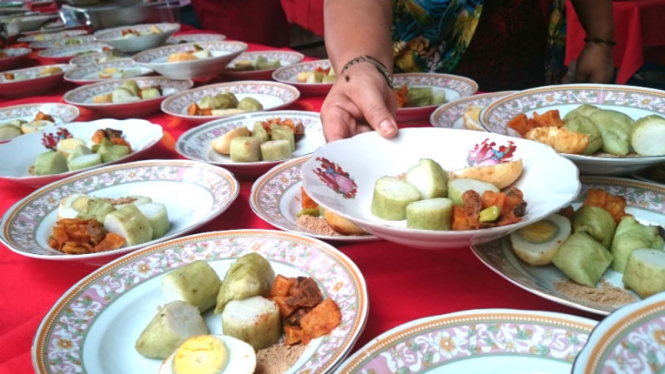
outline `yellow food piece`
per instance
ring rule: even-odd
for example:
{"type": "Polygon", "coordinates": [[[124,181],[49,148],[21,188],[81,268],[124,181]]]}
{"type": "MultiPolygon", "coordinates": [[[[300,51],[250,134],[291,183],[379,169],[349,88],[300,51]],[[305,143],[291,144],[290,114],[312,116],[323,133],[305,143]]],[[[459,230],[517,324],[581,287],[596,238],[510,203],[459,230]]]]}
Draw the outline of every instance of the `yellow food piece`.
{"type": "Polygon", "coordinates": [[[484,131],[483,127],[480,125],[479,120],[480,113],[482,108],[474,105],[470,105],[465,108],[463,115],[463,123],[466,128],[472,130],[480,131],[484,131]]]}
{"type": "Polygon", "coordinates": [[[229,355],[226,345],[219,339],[214,336],[208,335],[202,335],[193,337],[184,342],[176,351],[173,360],[172,366],[173,374],[220,374],[227,364],[229,359],[229,355]]]}
{"type": "Polygon", "coordinates": [[[47,67],[40,70],[39,75],[40,76],[44,76],[48,75],[59,74],[63,72],[61,68],[57,66],[50,66],[52,67],[47,67]]]}
{"type": "Polygon", "coordinates": [[[158,26],[152,25],[150,27],[150,31],[155,34],[159,34],[162,33],[162,30],[157,27],[158,26]]]}
{"type": "Polygon", "coordinates": [[[526,138],[546,144],[552,147],[556,151],[560,153],[573,154],[582,154],[589,144],[589,136],[586,134],[574,132],[566,129],[553,126],[547,127],[539,127],[532,129],[526,134],[526,138]]]}
{"type": "Polygon", "coordinates": [[[324,210],[324,216],[326,221],[331,227],[335,231],[343,235],[364,235],[367,233],[365,231],[353,223],[342,217],[327,210],[324,210]]]}
{"type": "Polygon", "coordinates": [[[112,94],[108,93],[110,94],[104,94],[96,96],[93,97],[93,103],[99,104],[102,103],[112,103],[112,94]]]}
{"type": "Polygon", "coordinates": [[[168,56],[167,61],[168,62],[179,62],[186,61],[197,60],[196,56],[192,55],[191,53],[185,52],[181,52],[179,53],[175,53],[168,56]]]}
{"type": "Polygon", "coordinates": [[[103,79],[107,79],[112,77],[112,75],[120,71],[118,70],[120,69],[112,67],[110,68],[106,68],[102,70],[99,74],[99,77],[103,79]]]}
{"type": "Polygon", "coordinates": [[[467,168],[455,171],[451,173],[450,178],[457,178],[472,179],[492,184],[501,190],[513,184],[521,176],[523,169],[523,164],[521,159],[510,162],[489,166],[480,166],[467,168]]]}

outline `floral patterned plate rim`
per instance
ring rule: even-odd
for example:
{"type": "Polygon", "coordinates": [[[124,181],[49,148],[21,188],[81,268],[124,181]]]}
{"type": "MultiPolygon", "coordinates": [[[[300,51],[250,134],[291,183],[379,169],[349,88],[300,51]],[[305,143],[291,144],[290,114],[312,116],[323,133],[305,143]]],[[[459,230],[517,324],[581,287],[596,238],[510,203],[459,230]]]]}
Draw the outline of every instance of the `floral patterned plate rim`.
{"type": "MultiPolygon", "coordinates": [[[[567,277],[552,265],[541,267],[532,267],[520,261],[513,253],[508,238],[502,238],[487,243],[471,246],[472,250],[478,259],[497,274],[519,287],[525,290],[552,301],[581,310],[607,316],[622,305],[609,306],[577,298],[557,290],[555,284],[561,281],[565,281],[567,277]]],[[[654,224],[665,226],[665,186],[642,182],[630,179],[603,177],[581,177],[582,189],[579,194],[572,203],[575,208],[582,203],[588,189],[592,188],[603,189],[612,194],[626,197],[626,212],[635,216],[637,220],[645,224],[654,224]]],[[[623,289],[622,275],[609,268],[601,278],[610,285],[623,289]]],[[[638,296],[630,291],[625,291],[638,300],[638,296]]]]}
{"type": "MultiPolygon", "coordinates": [[[[110,41],[131,40],[135,38],[127,39],[123,38],[123,31],[131,29],[141,32],[144,31],[149,30],[154,26],[160,29],[163,35],[175,33],[180,29],[180,24],[176,23],[154,23],[152,24],[129,25],[99,30],[94,33],[94,36],[100,41],[110,41]]],[[[152,35],[161,35],[151,33],[143,36],[152,35]]],[[[139,39],[142,36],[138,36],[139,39]]]]}
{"type": "MultiPolygon", "coordinates": [[[[276,274],[309,276],[315,279],[327,297],[332,298],[340,306],[343,323],[330,334],[310,342],[302,356],[288,372],[292,374],[321,374],[329,372],[346,356],[365,326],[369,301],[365,281],[361,272],[349,258],[333,247],[321,241],[295,234],[276,231],[248,229],[197,234],[148,247],[122,257],[96,270],[65,292],[45,317],[37,330],[32,347],[33,366],[38,374],[51,374],[67,372],[105,374],[156,373],[162,361],[142,357],[134,349],[134,342],[142,328],[135,324],[133,330],[125,324],[111,324],[120,313],[128,313],[141,324],[147,324],[157,306],[166,302],[159,289],[159,282],[151,281],[171,270],[196,260],[206,260],[222,277],[234,258],[253,252],[261,254],[271,262],[276,274]],[[105,345],[114,345],[114,357],[121,358],[117,366],[106,366],[112,362],[97,347],[105,345]],[[146,295],[139,290],[147,288],[154,290],[146,295]]],[[[212,333],[220,333],[221,325],[219,317],[209,312],[203,315],[212,333]]]]}
{"type": "Polygon", "coordinates": [[[7,54],[7,57],[2,57],[1,56],[0,61],[2,60],[19,57],[24,57],[29,54],[32,50],[29,48],[9,48],[5,49],[0,49],[0,52],[3,52],[7,54]]]}
{"type": "Polygon", "coordinates": [[[112,47],[106,44],[97,42],[93,42],[89,43],[71,46],[57,47],[44,50],[39,52],[38,56],[44,58],[55,58],[74,57],[78,57],[77,55],[82,52],[86,52],[85,54],[97,52],[102,52],[109,49],[112,49],[112,47]]]}
{"type": "Polygon", "coordinates": [[[147,160],[102,167],[77,174],[45,186],[32,193],[9,208],[3,216],[0,226],[0,241],[16,253],[29,257],[52,260],[71,261],[97,259],[127,253],[152,244],[160,243],[184,234],[201,226],[222,214],[239,195],[239,184],[231,172],[223,168],[199,162],[187,160],[147,160]],[[66,255],[49,247],[47,242],[52,228],[57,219],[57,211],[60,199],[73,193],[85,193],[94,196],[116,198],[135,195],[147,196],[158,202],[165,204],[172,227],[164,236],[146,243],[105,252],[77,255],[66,255]]]}
{"type": "Polygon", "coordinates": [[[36,84],[39,80],[46,80],[58,76],[64,76],[65,73],[74,68],[72,65],[66,64],[55,64],[51,65],[42,65],[33,67],[14,70],[8,71],[4,73],[10,73],[16,75],[24,74],[27,75],[27,79],[17,80],[8,80],[4,78],[4,76],[0,75],[0,85],[22,85],[29,81],[30,81],[36,84]],[[39,73],[46,68],[54,67],[55,66],[59,67],[63,71],[56,74],[52,74],[41,76],[39,76],[39,73]]]}
{"type": "Polygon", "coordinates": [[[665,368],[665,293],[662,292],[641,301],[621,308],[599,323],[590,336],[586,345],[580,353],[574,363],[572,374],[599,374],[622,373],[626,374],[649,373],[662,373],[665,368]]]}
{"type": "Polygon", "coordinates": [[[435,127],[465,129],[463,122],[463,117],[465,109],[469,106],[474,105],[483,108],[502,97],[515,92],[516,91],[504,91],[500,92],[495,92],[479,94],[475,94],[471,96],[465,97],[452,102],[445,103],[437,108],[430,116],[430,123],[435,127]]]}
{"type": "Polygon", "coordinates": [[[91,35],[80,35],[78,36],[68,37],[63,39],[59,39],[36,41],[31,43],[29,48],[36,49],[50,49],[52,48],[68,46],[67,41],[76,41],[74,45],[79,45],[95,41],[95,36],[91,35]]]}
{"type": "Polygon", "coordinates": [[[81,67],[85,66],[113,61],[127,60],[131,60],[131,56],[123,53],[116,50],[107,50],[109,51],[98,52],[89,54],[85,54],[74,58],[69,61],[70,64],[76,66],[81,67]]]}
{"type": "Polygon", "coordinates": [[[55,33],[41,34],[31,35],[20,37],[17,42],[25,42],[29,43],[32,42],[52,40],[73,37],[84,35],[88,34],[88,31],[84,30],[71,30],[65,31],[55,33]]]}
{"type": "Polygon", "coordinates": [[[197,33],[193,34],[187,34],[175,35],[168,38],[166,42],[168,44],[175,44],[196,42],[213,41],[224,41],[226,38],[226,36],[221,34],[207,33],[197,33]]]}
{"type": "Polygon", "coordinates": [[[120,59],[106,62],[77,67],[71,70],[64,75],[65,80],[76,83],[91,82],[116,80],[112,78],[103,79],[99,77],[99,74],[107,68],[121,68],[124,70],[132,70],[138,73],[131,78],[152,74],[153,70],[144,67],[129,59],[120,59]]]}
{"type": "Polygon", "coordinates": [[[219,60],[223,60],[233,53],[242,53],[247,49],[248,45],[242,42],[223,40],[225,41],[211,41],[194,43],[174,44],[159,47],[135,54],[132,58],[136,62],[149,65],[160,66],[179,66],[188,65],[194,62],[198,63],[219,60]],[[194,44],[210,51],[214,56],[205,59],[174,62],[160,61],[154,61],[174,53],[192,50],[194,44]],[[220,55],[215,55],[216,51],[224,53],[220,55]]]}
{"type": "Polygon", "coordinates": [[[55,117],[59,119],[64,123],[73,122],[80,114],[79,109],[75,106],[62,103],[36,103],[34,104],[22,104],[0,108],[0,121],[4,121],[29,116],[33,116],[40,111],[44,113],[55,117]]]}
{"type": "Polygon", "coordinates": [[[265,121],[277,118],[284,120],[288,119],[293,120],[295,124],[302,123],[305,130],[304,135],[296,143],[296,149],[293,153],[291,159],[310,154],[325,143],[320,115],[316,112],[296,111],[274,111],[272,112],[253,112],[240,114],[208,122],[202,125],[194,127],[181,135],[178,139],[175,146],[176,151],[183,156],[190,159],[225,166],[246,166],[250,167],[267,166],[272,166],[282,163],[287,160],[248,162],[236,162],[231,160],[230,156],[219,154],[212,149],[211,142],[229,131],[239,127],[247,127],[251,132],[255,121],[265,121]]]}
{"type": "Polygon", "coordinates": [[[332,87],[333,83],[310,83],[297,81],[296,77],[298,73],[306,71],[312,71],[318,67],[326,69],[331,67],[331,62],[327,58],[322,60],[308,61],[278,68],[274,71],[272,76],[275,81],[300,86],[321,86],[332,87]]]}
{"type": "MultiPolygon", "coordinates": [[[[461,98],[470,96],[476,93],[478,89],[478,84],[470,78],[450,74],[432,73],[400,73],[393,76],[393,84],[396,86],[408,85],[406,86],[429,87],[439,90],[444,90],[446,94],[445,103],[453,102],[461,98]]],[[[426,109],[434,109],[439,105],[428,105],[430,106],[412,107],[403,107],[397,109],[398,114],[419,111],[426,109]]]]}
{"type": "Polygon", "coordinates": [[[335,374],[367,374],[371,373],[390,374],[421,374],[435,372],[472,372],[476,373],[487,372],[488,365],[500,365],[492,373],[524,373],[528,372],[569,373],[573,360],[583,347],[597,322],[589,319],[560,313],[506,309],[478,309],[425,318],[409,322],[387,331],[360,349],[339,366],[335,374]],[[460,371],[462,364],[466,371],[460,371]],[[501,363],[508,364],[502,367],[501,363]]]}
{"type": "Polygon", "coordinates": [[[188,89],[194,85],[193,81],[189,80],[174,80],[159,76],[152,77],[138,77],[119,80],[105,81],[79,87],[65,93],[63,100],[71,104],[92,108],[123,106],[140,103],[145,103],[162,101],[167,97],[188,89]],[[145,87],[157,85],[162,88],[162,96],[152,99],[126,103],[95,103],[91,101],[94,96],[109,93],[129,79],[134,81],[141,87],[145,87]]]}
{"type": "Polygon", "coordinates": [[[269,61],[273,61],[279,59],[283,65],[280,67],[289,66],[301,62],[305,57],[302,53],[291,51],[265,50],[267,51],[257,51],[245,52],[241,54],[229,63],[229,64],[225,70],[225,74],[234,75],[243,75],[247,73],[251,73],[273,71],[277,69],[277,68],[262,69],[258,70],[237,71],[229,69],[234,66],[234,62],[238,60],[253,60],[261,56],[266,57],[269,61]]]}
{"type": "Polygon", "coordinates": [[[252,186],[249,202],[251,207],[255,214],[271,225],[286,231],[293,232],[328,241],[352,242],[375,241],[380,239],[372,235],[354,236],[334,235],[322,235],[311,232],[297,223],[295,215],[300,209],[300,190],[302,183],[300,168],[304,162],[308,160],[311,156],[305,156],[288,161],[274,167],[258,179],[252,186]]]}

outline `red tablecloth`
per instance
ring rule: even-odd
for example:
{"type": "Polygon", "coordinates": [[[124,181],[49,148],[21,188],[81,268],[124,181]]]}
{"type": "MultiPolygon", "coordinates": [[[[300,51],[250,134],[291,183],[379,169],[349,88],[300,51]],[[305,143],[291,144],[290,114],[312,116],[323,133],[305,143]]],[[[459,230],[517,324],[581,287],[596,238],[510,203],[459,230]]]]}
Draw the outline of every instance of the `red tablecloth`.
{"type": "MultiPolygon", "coordinates": [[[[594,317],[543,299],[514,286],[484,266],[472,253],[469,248],[441,251],[417,250],[385,242],[368,244],[346,245],[339,248],[356,263],[366,279],[370,300],[369,316],[366,327],[354,349],[358,349],[372,338],[389,329],[414,319],[456,311],[481,308],[510,308],[557,311],[594,317]]],[[[0,374],[19,374],[32,372],[31,344],[38,325],[54,303],[67,289],[97,268],[89,265],[33,259],[21,256],[0,245],[0,374]]],[[[244,228],[275,229],[254,215],[248,204],[252,180],[242,180],[240,196],[222,217],[197,231],[201,232],[244,228]]],[[[175,140],[191,126],[180,120],[158,112],[147,119],[164,127],[165,135],[161,142],[146,158],[180,158],[174,150],[175,140]]],[[[31,193],[33,189],[12,183],[0,182],[0,213],[4,213],[10,206],[31,193]]],[[[58,91],[42,96],[10,101],[0,101],[0,107],[24,103],[47,102],[61,102],[63,93],[74,87],[64,83],[58,91]]],[[[297,102],[291,109],[318,111],[323,101],[320,97],[305,97],[297,102]]],[[[91,113],[83,109],[80,120],[85,121],[97,118],[91,113]]],[[[256,51],[261,46],[253,45],[249,48],[256,51]]],[[[419,126],[430,126],[427,122],[419,126]]]]}
{"type": "MultiPolygon", "coordinates": [[[[665,0],[632,0],[630,1],[613,1],[613,8],[615,27],[615,40],[617,44],[614,49],[614,63],[619,69],[616,83],[625,84],[640,68],[645,63],[643,47],[665,47],[665,32],[661,31],[665,18],[665,0]]],[[[578,56],[584,46],[584,39],[586,35],[575,13],[573,8],[568,0],[567,5],[567,12],[568,22],[565,63],[567,65],[578,56]]]]}

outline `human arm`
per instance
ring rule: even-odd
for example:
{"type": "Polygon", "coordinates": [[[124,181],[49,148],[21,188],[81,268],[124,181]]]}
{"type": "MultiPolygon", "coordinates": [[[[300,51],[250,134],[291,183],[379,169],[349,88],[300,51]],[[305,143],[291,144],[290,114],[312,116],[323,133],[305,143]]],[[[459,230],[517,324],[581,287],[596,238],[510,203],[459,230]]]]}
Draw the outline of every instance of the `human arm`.
{"type": "MultiPolygon", "coordinates": [[[[614,74],[614,68],[612,56],[613,49],[611,45],[603,43],[587,42],[584,47],[577,60],[574,80],[577,82],[610,83],[613,78],[614,74]]],[[[612,0],[571,0],[576,13],[582,26],[586,32],[587,38],[599,38],[605,40],[613,40],[614,36],[614,26],[613,17],[612,0]]]]}
{"type": "Polygon", "coordinates": [[[342,74],[342,69],[347,62],[359,56],[370,56],[380,61],[392,72],[393,60],[390,33],[392,18],[392,9],[391,0],[326,0],[324,4],[324,12],[326,43],[327,51],[338,78],[322,106],[321,113],[326,139],[332,141],[352,136],[361,132],[377,129],[383,135],[388,137],[396,135],[397,128],[394,116],[396,105],[392,91],[377,68],[368,62],[357,63],[342,74]]]}

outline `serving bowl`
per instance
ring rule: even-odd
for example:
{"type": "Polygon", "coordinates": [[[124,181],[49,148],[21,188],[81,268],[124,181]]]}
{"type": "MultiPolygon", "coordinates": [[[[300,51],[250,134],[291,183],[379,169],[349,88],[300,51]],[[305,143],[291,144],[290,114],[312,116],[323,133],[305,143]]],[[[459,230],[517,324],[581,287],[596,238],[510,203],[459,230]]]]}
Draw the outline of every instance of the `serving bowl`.
{"type": "Polygon", "coordinates": [[[141,117],[159,110],[160,104],[166,97],[191,88],[194,83],[190,80],[173,80],[162,77],[140,77],[137,78],[117,80],[106,82],[102,82],[86,85],[67,92],[64,96],[64,101],[68,103],[89,109],[103,116],[114,118],[141,117]],[[162,90],[162,96],[152,99],[121,103],[93,103],[94,96],[111,93],[115,89],[122,85],[127,80],[135,81],[140,88],[159,86],[162,90]]]}
{"type": "MultiPolygon", "coordinates": [[[[72,122],[81,114],[77,107],[71,105],[58,103],[46,103],[38,104],[26,104],[4,107],[0,109],[0,126],[10,121],[21,120],[29,122],[34,120],[35,116],[40,112],[53,117],[55,125],[60,125],[72,122]]],[[[2,140],[0,143],[4,143],[2,140]]]]}
{"type": "Polygon", "coordinates": [[[186,160],[148,160],[109,166],[91,170],[55,182],[37,190],[8,209],[1,221],[0,240],[11,250],[23,256],[47,260],[83,262],[97,264],[105,263],[116,257],[149,245],[159,243],[185,234],[201,226],[222,214],[237,197],[239,189],[238,182],[231,173],[224,169],[203,163],[186,160]],[[139,195],[149,197],[154,201],[166,205],[171,228],[163,237],[138,245],[130,246],[104,252],[73,255],[69,255],[51,248],[47,241],[57,220],[57,211],[61,199],[74,193],[83,193],[94,197],[109,198],[116,198],[139,195]]]}
{"type": "Polygon", "coordinates": [[[39,57],[50,61],[54,61],[58,63],[69,63],[74,58],[82,55],[105,51],[111,49],[109,45],[97,42],[92,42],[88,43],[70,46],[58,47],[44,50],[38,53],[39,57]]]}
{"type": "Polygon", "coordinates": [[[469,96],[450,102],[444,104],[435,109],[430,116],[430,123],[435,127],[443,128],[466,129],[464,122],[464,111],[470,106],[475,106],[481,108],[485,107],[498,99],[514,92],[515,91],[504,91],[498,92],[480,94],[476,94],[469,96]]]}
{"type": "Polygon", "coordinates": [[[373,132],[361,134],[349,139],[332,142],[317,150],[301,169],[304,187],[310,197],[326,209],[351,221],[368,232],[386,240],[412,247],[431,249],[458,248],[490,241],[504,236],[517,229],[538,221],[565,206],[577,196],[580,186],[577,169],[573,163],[557,154],[548,146],[530,141],[510,138],[501,135],[450,129],[426,128],[409,128],[400,130],[398,136],[388,140],[373,132]],[[415,165],[423,158],[429,158],[439,163],[444,170],[453,171],[467,167],[469,154],[487,140],[499,146],[507,146],[511,140],[516,147],[513,159],[521,159],[523,163],[523,173],[514,185],[522,191],[527,204],[526,213],[519,223],[485,229],[458,231],[441,231],[412,229],[406,228],[406,221],[389,221],[380,219],[372,214],[371,208],[375,182],[383,176],[399,176],[415,165]]]}
{"type": "Polygon", "coordinates": [[[331,68],[331,64],[329,60],[317,60],[315,61],[303,62],[279,68],[274,71],[272,75],[273,80],[294,86],[304,95],[326,95],[332,87],[333,83],[309,83],[299,82],[297,78],[298,73],[313,71],[318,68],[325,69],[331,68]]]}
{"type": "Polygon", "coordinates": [[[194,34],[189,34],[175,35],[170,37],[166,40],[166,44],[173,44],[196,43],[214,41],[223,41],[227,38],[225,35],[209,33],[196,33],[194,34]]]}
{"type": "MultiPolygon", "coordinates": [[[[647,88],[615,85],[593,84],[571,84],[550,86],[526,90],[506,96],[485,107],[481,112],[480,119],[482,125],[490,132],[518,137],[521,136],[507,126],[508,121],[520,114],[526,114],[530,117],[533,111],[540,114],[550,110],[559,110],[561,117],[583,104],[590,104],[602,109],[609,109],[621,112],[634,119],[654,114],[665,115],[665,91],[647,88]]],[[[582,174],[605,175],[620,175],[632,173],[647,168],[652,165],[665,162],[665,156],[649,157],[630,155],[626,157],[563,154],[578,166],[582,174]]]]}
{"type": "Polygon", "coordinates": [[[230,115],[214,116],[216,115],[189,115],[187,109],[191,104],[200,102],[203,97],[207,95],[213,96],[220,93],[229,92],[233,93],[239,101],[247,97],[254,98],[262,104],[264,111],[280,109],[289,105],[296,101],[300,96],[299,91],[292,86],[285,84],[275,82],[263,81],[237,81],[204,86],[181,92],[163,101],[161,107],[163,112],[182,119],[194,124],[200,124],[215,119],[227,117],[230,115]]]}
{"type": "Polygon", "coordinates": [[[164,76],[173,79],[189,79],[209,77],[219,75],[231,61],[247,49],[247,44],[240,42],[216,41],[211,42],[189,43],[165,46],[139,53],[133,56],[134,61],[146,67],[154,70],[164,76]],[[212,57],[203,59],[175,62],[167,62],[168,56],[174,53],[180,53],[194,50],[195,45],[205,49],[211,53],[212,57]]]}
{"type": "Polygon", "coordinates": [[[48,150],[43,144],[43,134],[56,134],[61,128],[69,131],[73,137],[84,140],[90,145],[94,132],[99,129],[111,128],[122,131],[125,139],[131,145],[133,152],[126,156],[114,162],[94,166],[88,169],[95,169],[107,166],[114,163],[121,163],[130,161],[140,157],[161,140],[163,133],[162,127],[140,119],[130,119],[122,121],[109,119],[105,119],[88,122],[77,122],[65,124],[58,124],[53,127],[49,127],[41,132],[25,134],[7,143],[0,144],[0,155],[4,161],[0,169],[0,179],[36,187],[40,187],[85,171],[89,168],[50,175],[30,175],[29,169],[40,154],[48,150]]]}
{"type": "Polygon", "coordinates": [[[30,48],[37,50],[42,50],[60,47],[79,45],[89,43],[95,41],[95,36],[91,35],[81,35],[77,36],[58,39],[53,39],[49,40],[37,41],[30,43],[30,48]]]}
{"type": "Polygon", "coordinates": [[[80,67],[120,60],[131,60],[131,56],[127,55],[115,50],[108,50],[106,51],[100,52],[81,55],[70,60],[70,64],[80,67]]]}
{"type": "Polygon", "coordinates": [[[64,76],[65,80],[78,85],[83,85],[103,81],[108,81],[116,79],[126,79],[153,74],[152,70],[139,65],[132,60],[128,59],[121,59],[97,64],[93,64],[85,66],[77,67],[67,72],[64,76]],[[113,69],[113,68],[122,70],[123,77],[119,78],[100,78],[100,74],[106,69],[113,69]]]}
{"type": "Polygon", "coordinates": [[[68,64],[57,64],[55,65],[46,65],[4,72],[25,78],[18,80],[9,80],[5,78],[3,74],[0,74],[0,97],[22,97],[46,93],[56,87],[62,80],[65,73],[74,67],[68,64]],[[59,67],[62,71],[55,74],[51,74],[40,76],[40,74],[43,70],[55,66],[59,67]]]}
{"type": "Polygon", "coordinates": [[[175,148],[178,153],[187,158],[223,166],[237,174],[250,175],[260,175],[274,166],[288,160],[249,162],[233,162],[229,156],[220,154],[212,149],[211,142],[215,139],[236,128],[246,127],[251,131],[255,122],[260,121],[265,121],[277,118],[284,120],[292,120],[295,124],[302,123],[305,129],[304,135],[296,143],[296,148],[291,158],[295,158],[310,154],[325,143],[320,115],[313,112],[291,111],[276,111],[272,112],[252,112],[233,116],[208,122],[187,131],[178,138],[175,148]]]}
{"type": "Polygon", "coordinates": [[[28,56],[32,49],[26,48],[9,48],[0,50],[0,52],[4,52],[8,56],[0,59],[0,71],[2,71],[16,67],[20,63],[28,56]]]}
{"type": "Polygon", "coordinates": [[[94,36],[101,42],[111,45],[113,48],[126,53],[134,53],[158,47],[164,44],[169,37],[180,29],[180,24],[174,23],[160,23],[156,24],[148,24],[124,26],[96,31],[94,36]],[[153,26],[159,29],[162,33],[152,33],[128,38],[124,38],[123,31],[132,29],[140,33],[151,31],[153,26]]]}
{"type": "Polygon", "coordinates": [[[255,51],[243,53],[229,63],[222,75],[226,78],[237,80],[271,80],[272,74],[277,68],[271,68],[267,69],[239,71],[235,70],[235,62],[242,60],[246,60],[253,61],[259,57],[264,57],[270,62],[278,60],[280,61],[281,67],[292,65],[301,62],[305,56],[300,53],[292,51],[255,51]]]}

